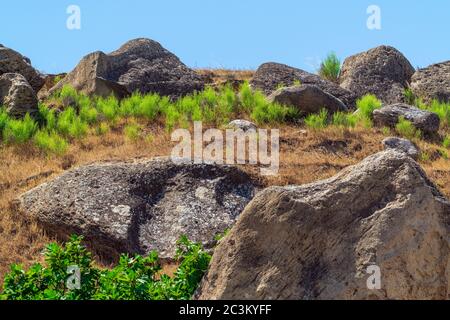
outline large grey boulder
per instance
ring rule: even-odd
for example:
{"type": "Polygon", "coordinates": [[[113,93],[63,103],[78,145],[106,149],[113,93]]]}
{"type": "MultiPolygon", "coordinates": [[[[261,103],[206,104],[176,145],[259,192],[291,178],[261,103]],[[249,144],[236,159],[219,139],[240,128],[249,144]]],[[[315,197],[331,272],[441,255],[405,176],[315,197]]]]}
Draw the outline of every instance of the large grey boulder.
{"type": "Polygon", "coordinates": [[[282,86],[293,86],[295,82],[299,81],[303,85],[315,85],[325,92],[341,100],[347,107],[352,109],[355,108],[357,96],[352,91],[341,88],[340,86],[332,82],[323,79],[317,75],[309,73],[303,70],[291,67],[283,64],[275,63],[263,63],[257,70],[251,82],[252,87],[262,91],[267,95],[271,94],[282,86]]]}
{"type": "Polygon", "coordinates": [[[428,103],[435,99],[444,102],[450,102],[450,61],[445,62],[432,65],[426,68],[421,69],[415,72],[411,80],[411,87],[415,95],[421,98],[428,103]]]}
{"type": "Polygon", "coordinates": [[[28,113],[32,115],[38,111],[38,101],[35,92],[25,78],[25,77],[20,74],[14,73],[6,73],[1,75],[0,76],[0,104],[5,107],[8,114],[13,117],[22,117],[28,113]]]}
{"type": "Polygon", "coordinates": [[[332,113],[340,111],[348,111],[347,106],[342,101],[328,93],[325,92],[317,86],[313,85],[303,85],[299,86],[296,86],[279,89],[269,96],[269,101],[289,106],[292,106],[299,110],[301,114],[305,114],[318,113],[321,109],[325,109],[332,113]]]}
{"type": "Polygon", "coordinates": [[[129,41],[116,51],[109,54],[101,52],[94,52],[84,57],[73,71],[68,74],[63,80],[50,90],[50,94],[59,90],[65,85],[71,85],[76,89],[90,95],[104,95],[114,94],[120,97],[128,93],[138,91],[142,93],[154,92],[165,96],[178,97],[203,89],[203,80],[197,73],[186,66],[173,54],[164,48],[156,41],[141,38],[129,41]]]}
{"type": "Polygon", "coordinates": [[[404,102],[404,90],[408,85],[415,70],[410,63],[401,52],[394,48],[389,46],[380,46],[368,51],[351,56],[345,60],[341,69],[339,80],[342,87],[355,92],[358,96],[362,96],[366,94],[375,94],[379,99],[388,104],[404,102]]]}
{"type": "Polygon", "coordinates": [[[418,164],[404,153],[388,150],[371,156],[355,166],[347,168],[333,178],[301,186],[270,187],[257,195],[242,213],[236,224],[215,250],[209,270],[202,283],[197,295],[199,299],[383,299],[450,299],[450,203],[429,180],[418,164]],[[382,286],[378,290],[373,284],[382,286]]]}
{"type": "Polygon", "coordinates": [[[175,164],[169,159],[143,160],[135,162],[99,163],[81,167],[65,173],[54,180],[39,186],[20,196],[17,204],[20,211],[35,219],[51,233],[64,237],[74,233],[84,235],[97,251],[106,257],[113,257],[126,252],[144,254],[156,249],[162,258],[174,257],[177,238],[184,234],[194,241],[202,242],[207,247],[211,246],[215,236],[231,226],[254,194],[255,186],[249,176],[235,167],[212,165],[175,164]]]}
{"type": "Polygon", "coordinates": [[[11,49],[4,46],[0,44],[0,75],[7,73],[17,73],[23,75],[35,92],[38,92],[44,84],[45,81],[43,76],[36,70],[32,67],[30,59],[11,49]]]}
{"type": "Polygon", "coordinates": [[[373,111],[373,119],[375,124],[383,126],[395,127],[399,121],[400,117],[404,117],[406,120],[411,121],[416,128],[427,134],[434,134],[439,130],[440,124],[440,120],[437,114],[409,105],[400,103],[398,104],[389,105],[373,111]]]}

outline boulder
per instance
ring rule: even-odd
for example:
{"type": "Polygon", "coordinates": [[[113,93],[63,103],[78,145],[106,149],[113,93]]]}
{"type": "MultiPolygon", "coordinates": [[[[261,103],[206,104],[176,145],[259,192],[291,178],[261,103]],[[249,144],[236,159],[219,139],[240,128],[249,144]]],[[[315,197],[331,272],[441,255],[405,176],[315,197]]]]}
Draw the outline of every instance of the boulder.
{"type": "Polygon", "coordinates": [[[255,185],[247,174],[232,166],[180,164],[174,164],[170,159],[160,158],[151,160],[142,160],[134,162],[98,163],[78,168],[67,172],[54,180],[39,186],[20,196],[17,202],[18,209],[28,216],[33,218],[51,233],[64,238],[71,234],[82,234],[103,257],[113,258],[122,253],[131,253],[146,254],[153,250],[157,250],[162,258],[174,257],[177,239],[182,235],[186,235],[193,241],[201,242],[208,248],[212,246],[216,235],[231,227],[245,206],[254,197],[255,185]]]}
{"type": "Polygon", "coordinates": [[[323,79],[317,75],[282,64],[274,63],[265,63],[258,68],[251,82],[252,87],[262,91],[267,95],[271,94],[281,86],[292,86],[297,80],[303,85],[312,84],[310,85],[315,85],[327,93],[339,99],[349,108],[355,109],[357,96],[352,92],[342,88],[338,85],[332,82],[323,79]]]}
{"type": "Polygon", "coordinates": [[[345,169],[336,176],[326,180],[301,186],[271,187],[259,193],[246,208],[229,234],[223,239],[215,250],[209,269],[197,293],[198,299],[307,299],[448,299],[450,295],[450,203],[429,180],[418,164],[405,154],[391,149],[369,157],[357,165],[345,169]]]}
{"type": "Polygon", "coordinates": [[[302,85],[298,86],[288,87],[279,89],[269,96],[269,101],[272,102],[294,107],[303,114],[317,113],[324,108],[329,111],[330,114],[338,111],[348,111],[347,106],[342,101],[328,93],[325,92],[317,86],[313,85],[302,85]]]}
{"type": "Polygon", "coordinates": [[[137,91],[144,93],[154,92],[164,96],[179,97],[203,89],[203,80],[197,73],[186,66],[173,54],[161,46],[158,42],[147,39],[136,39],[128,42],[119,49],[109,54],[101,52],[94,52],[84,57],[72,72],[67,75],[63,80],[50,90],[50,93],[60,90],[64,85],[71,85],[76,89],[90,95],[99,95],[104,96],[112,93],[120,96],[137,91]]]}
{"type": "Polygon", "coordinates": [[[383,126],[395,127],[398,122],[400,117],[403,116],[406,120],[411,121],[416,128],[427,134],[432,134],[436,133],[439,129],[440,124],[440,120],[438,116],[434,113],[420,109],[416,107],[401,103],[390,105],[375,110],[373,113],[373,119],[375,124],[383,126]]]}
{"type": "Polygon", "coordinates": [[[390,104],[404,102],[404,90],[408,85],[415,70],[407,59],[397,49],[387,46],[380,46],[368,51],[351,56],[345,60],[341,69],[339,80],[341,87],[354,91],[360,97],[369,94],[375,94],[383,103],[390,104]]]}
{"type": "Polygon", "coordinates": [[[435,99],[444,102],[450,102],[450,61],[435,64],[423,69],[416,71],[412,77],[411,82],[411,88],[414,94],[428,103],[435,99]]]}
{"type": "Polygon", "coordinates": [[[420,152],[418,147],[412,142],[410,140],[396,137],[388,137],[382,141],[383,148],[386,150],[391,149],[393,149],[406,154],[415,160],[417,160],[419,157],[420,152]]]}
{"type": "Polygon", "coordinates": [[[19,53],[0,44],[0,75],[7,73],[17,73],[23,75],[35,92],[38,92],[44,84],[45,81],[43,76],[36,70],[31,66],[31,62],[29,58],[23,56],[19,53]]]}
{"type": "Polygon", "coordinates": [[[239,119],[238,119],[230,122],[227,127],[234,129],[240,129],[244,131],[255,130],[256,132],[257,128],[256,124],[247,120],[239,119]]]}
{"type": "Polygon", "coordinates": [[[23,117],[28,113],[33,114],[37,112],[38,108],[38,101],[35,92],[24,76],[16,73],[6,73],[1,75],[0,76],[0,104],[5,107],[8,114],[13,117],[23,117]]]}

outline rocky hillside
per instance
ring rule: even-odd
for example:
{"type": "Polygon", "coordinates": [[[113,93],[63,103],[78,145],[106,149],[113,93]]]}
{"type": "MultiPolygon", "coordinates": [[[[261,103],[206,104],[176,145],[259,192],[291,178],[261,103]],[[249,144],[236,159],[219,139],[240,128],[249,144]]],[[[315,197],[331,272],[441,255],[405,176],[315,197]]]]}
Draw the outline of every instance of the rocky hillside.
{"type": "Polygon", "coordinates": [[[112,53],[94,52],[81,59],[75,69],[62,76],[42,75],[33,68],[30,60],[12,49],[0,47],[0,212],[0,280],[7,273],[10,264],[23,263],[26,267],[40,260],[42,248],[52,240],[63,242],[73,234],[82,235],[100,265],[111,266],[122,253],[148,255],[155,249],[165,267],[183,263],[175,258],[178,239],[184,234],[202,246],[213,257],[194,297],[199,299],[450,299],[450,294],[450,115],[450,72],[447,61],[416,71],[405,56],[395,48],[383,46],[346,58],[335,81],[283,64],[267,61],[255,71],[192,70],[155,40],[134,39],[112,53]],[[192,121],[202,121],[203,128],[280,129],[280,166],[277,176],[261,176],[261,164],[240,165],[173,163],[169,157],[175,144],[170,135],[177,128],[193,129],[192,121]],[[368,288],[367,268],[375,266],[381,271],[381,288],[368,288]]]}

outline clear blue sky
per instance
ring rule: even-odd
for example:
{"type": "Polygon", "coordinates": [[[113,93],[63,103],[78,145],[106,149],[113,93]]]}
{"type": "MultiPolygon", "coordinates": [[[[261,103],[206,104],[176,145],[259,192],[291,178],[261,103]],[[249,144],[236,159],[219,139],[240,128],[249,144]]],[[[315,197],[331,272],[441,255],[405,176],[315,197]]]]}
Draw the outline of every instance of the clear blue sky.
{"type": "Polygon", "coordinates": [[[450,0],[421,1],[394,0],[316,0],[312,1],[294,0],[163,0],[39,0],[2,1],[0,23],[0,43],[16,50],[29,57],[39,70],[50,73],[70,71],[85,54],[98,50],[108,52],[112,51],[128,40],[138,37],[147,37],[157,41],[180,57],[183,62],[192,67],[254,68],[266,61],[280,62],[312,71],[319,61],[330,51],[335,51],[342,58],[381,44],[393,45],[405,54],[414,66],[423,67],[433,63],[450,59],[449,22],[450,0]],[[369,30],[366,26],[366,8],[373,3],[381,8],[382,30],[369,30]],[[81,30],[70,30],[66,29],[67,7],[73,3],[81,8],[81,30]]]}

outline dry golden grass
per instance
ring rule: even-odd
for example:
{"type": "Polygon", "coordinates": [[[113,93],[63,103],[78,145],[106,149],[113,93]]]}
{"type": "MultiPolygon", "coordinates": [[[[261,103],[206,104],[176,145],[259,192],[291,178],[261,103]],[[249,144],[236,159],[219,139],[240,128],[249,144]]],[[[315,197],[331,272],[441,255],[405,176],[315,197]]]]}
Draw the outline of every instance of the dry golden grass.
{"type": "MultiPolygon", "coordinates": [[[[42,259],[41,252],[45,245],[53,240],[38,226],[14,211],[10,203],[22,193],[46,181],[50,180],[68,169],[97,161],[126,160],[170,155],[171,149],[174,143],[170,142],[169,134],[157,124],[145,128],[146,134],[151,134],[154,138],[150,141],[144,139],[134,142],[127,140],[122,133],[122,128],[117,128],[103,136],[91,136],[72,145],[64,157],[46,157],[30,146],[22,147],[1,147],[0,153],[0,282],[11,263],[21,263],[27,266],[42,259]]],[[[353,165],[368,156],[382,149],[381,142],[385,137],[380,130],[358,128],[347,130],[332,127],[319,131],[308,130],[295,126],[281,126],[280,131],[280,170],[278,175],[260,180],[265,185],[303,184],[330,177],[349,165],[353,165]]],[[[450,197],[450,161],[436,155],[439,146],[420,141],[418,145],[431,156],[430,160],[421,163],[428,175],[441,189],[446,196],[450,197]]],[[[243,166],[244,170],[256,175],[259,171],[257,167],[243,166]]],[[[177,266],[166,265],[164,271],[172,274],[177,266]]]]}

